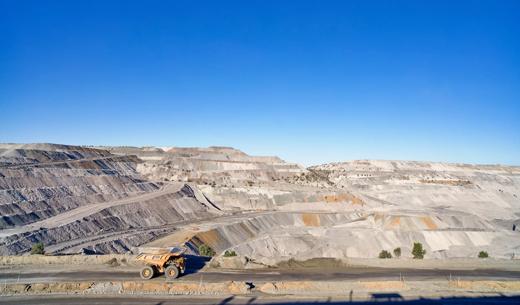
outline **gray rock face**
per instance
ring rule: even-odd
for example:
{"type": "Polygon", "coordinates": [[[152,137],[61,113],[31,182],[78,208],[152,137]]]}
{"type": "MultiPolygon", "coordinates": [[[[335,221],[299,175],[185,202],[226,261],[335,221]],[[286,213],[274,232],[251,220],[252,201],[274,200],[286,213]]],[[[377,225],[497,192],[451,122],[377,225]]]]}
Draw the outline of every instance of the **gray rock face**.
{"type": "MultiPolygon", "coordinates": [[[[188,242],[193,250],[203,243],[209,245],[219,253],[229,249],[263,263],[270,264],[291,258],[305,259],[317,257],[377,257],[380,251],[401,248],[403,257],[411,257],[411,249],[414,242],[422,243],[429,258],[460,257],[474,257],[483,249],[494,257],[507,258],[518,257],[520,246],[519,232],[511,230],[518,221],[520,202],[518,198],[520,167],[484,166],[419,162],[378,161],[354,161],[352,162],[321,165],[279,180],[250,185],[199,186],[206,196],[225,209],[240,211],[267,211],[260,215],[254,213],[222,222],[214,221],[206,223],[197,230],[185,230],[192,237],[188,242]]],[[[154,245],[160,245],[161,238],[154,245]]]]}
{"type": "Polygon", "coordinates": [[[0,254],[13,254],[27,252],[35,242],[43,242],[49,250],[57,252],[79,251],[80,247],[93,248],[102,252],[121,252],[174,230],[172,223],[210,216],[216,209],[205,202],[199,202],[190,186],[172,187],[146,180],[135,169],[137,164],[142,161],[134,156],[114,155],[105,150],[45,144],[46,145],[0,145],[0,202],[0,229],[0,254]]]}
{"type": "Polygon", "coordinates": [[[376,257],[380,251],[400,247],[404,256],[409,258],[413,242],[422,242],[429,258],[458,257],[475,257],[480,250],[485,250],[493,257],[510,258],[520,255],[520,228],[513,232],[513,226],[520,226],[520,168],[511,166],[450,164],[425,162],[365,160],[321,165],[306,169],[275,157],[254,157],[229,147],[192,148],[156,147],[86,147],[46,144],[0,144],[0,254],[15,254],[28,252],[34,242],[44,242],[47,252],[62,253],[92,252],[97,253],[120,253],[129,251],[138,246],[170,246],[185,242],[195,254],[200,244],[207,244],[220,254],[229,249],[266,265],[293,258],[304,259],[319,257],[376,257]]]}
{"type": "Polygon", "coordinates": [[[138,165],[138,171],[148,178],[154,180],[195,182],[199,184],[226,185],[249,185],[261,182],[266,182],[290,176],[305,171],[302,167],[296,164],[286,162],[277,157],[262,157],[250,156],[236,149],[225,147],[193,148],[177,148],[173,147],[155,148],[103,147],[113,153],[125,155],[129,153],[136,154],[141,159],[146,161],[138,165]]]}

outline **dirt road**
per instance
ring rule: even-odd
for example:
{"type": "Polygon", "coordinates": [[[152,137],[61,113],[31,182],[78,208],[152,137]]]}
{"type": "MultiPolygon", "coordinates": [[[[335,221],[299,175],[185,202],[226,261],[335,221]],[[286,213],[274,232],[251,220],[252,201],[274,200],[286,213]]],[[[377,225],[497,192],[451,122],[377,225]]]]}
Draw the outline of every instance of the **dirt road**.
{"type": "Polygon", "coordinates": [[[28,232],[42,228],[54,228],[78,220],[107,208],[136,202],[149,200],[163,195],[176,192],[180,190],[184,184],[166,184],[164,187],[157,191],[135,196],[125,198],[120,200],[103,202],[82,206],[43,220],[30,224],[10,229],[0,230],[0,237],[5,237],[16,234],[28,232]]]}
{"type": "MultiPolygon", "coordinates": [[[[434,269],[430,270],[410,269],[377,268],[367,267],[363,268],[357,267],[334,270],[306,269],[298,270],[276,269],[252,270],[213,270],[203,271],[187,270],[187,274],[176,280],[183,282],[203,281],[208,282],[243,281],[314,281],[367,280],[371,279],[384,280],[397,280],[401,279],[418,281],[427,280],[442,280],[451,278],[455,280],[457,278],[469,280],[520,280],[520,271],[513,271],[492,269],[480,270],[454,270],[434,269]]],[[[0,269],[0,283],[14,283],[18,282],[27,283],[71,281],[94,281],[139,280],[138,269],[133,270],[124,270],[113,268],[106,268],[106,270],[85,271],[81,270],[55,272],[41,271],[0,269]]],[[[151,281],[164,281],[164,277],[158,276],[151,281]]]]}

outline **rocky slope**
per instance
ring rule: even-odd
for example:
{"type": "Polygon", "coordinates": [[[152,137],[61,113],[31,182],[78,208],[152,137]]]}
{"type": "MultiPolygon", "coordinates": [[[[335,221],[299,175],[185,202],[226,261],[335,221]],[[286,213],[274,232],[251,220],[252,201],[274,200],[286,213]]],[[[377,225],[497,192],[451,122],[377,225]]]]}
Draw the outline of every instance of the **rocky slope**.
{"type": "Polygon", "coordinates": [[[152,148],[112,147],[103,147],[112,153],[120,155],[126,155],[130,154],[137,155],[143,162],[138,165],[137,170],[149,179],[161,181],[181,181],[223,186],[230,185],[236,186],[241,185],[248,186],[252,184],[271,181],[292,176],[296,173],[301,173],[305,170],[299,165],[286,162],[277,157],[264,157],[250,156],[238,150],[226,147],[192,148],[178,148],[174,147],[152,148]]]}
{"type": "MultiPolygon", "coordinates": [[[[209,198],[225,207],[238,210],[269,211],[233,219],[220,223],[212,221],[197,226],[197,230],[189,229],[175,241],[186,242],[195,248],[203,242],[220,252],[230,249],[266,264],[271,264],[292,258],[305,259],[316,257],[377,257],[380,251],[401,248],[404,257],[411,257],[411,248],[415,241],[423,244],[429,258],[461,257],[474,257],[482,250],[497,258],[516,258],[520,253],[520,236],[518,230],[512,229],[520,224],[520,202],[518,195],[520,188],[520,167],[486,166],[422,162],[380,161],[355,161],[316,166],[278,181],[245,187],[224,187],[216,188],[200,186],[209,198]]],[[[160,245],[160,239],[154,245],[160,245]]]]}
{"type": "Polygon", "coordinates": [[[509,258],[520,255],[520,234],[512,227],[520,224],[520,167],[393,161],[357,161],[320,165],[306,169],[275,157],[254,157],[229,147],[189,148],[162,147],[84,147],[44,144],[1,144],[0,152],[0,254],[26,253],[34,242],[42,241],[49,252],[60,253],[94,252],[103,253],[123,253],[142,245],[163,246],[184,243],[196,254],[199,244],[207,244],[220,254],[229,249],[263,263],[270,264],[293,258],[304,259],[316,257],[376,257],[380,251],[400,247],[404,256],[409,256],[413,242],[422,242],[430,258],[457,257],[473,257],[483,249],[494,257],[509,258]]]}
{"type": "Polygon", "coordinates": [[[142,161],[135,156],[127,155],[114,155],[105,150],[70,146],[43,144],[33,145],[0,145],[0,211],[1,215],[0,246],[0,254],[12,254],[27,252],[33,243],[42,241],[49,249],[59,252],[74,247],[79,251],[82,247],[103,252],[123,252],[142,243],[174,230],[173,223],[194,219],[208,217],[219,211],[203,198],[195,196],[194,190],[190,186],[181,184],[174,186],[149,181],[136,171],[136,166],[142,161]]]}

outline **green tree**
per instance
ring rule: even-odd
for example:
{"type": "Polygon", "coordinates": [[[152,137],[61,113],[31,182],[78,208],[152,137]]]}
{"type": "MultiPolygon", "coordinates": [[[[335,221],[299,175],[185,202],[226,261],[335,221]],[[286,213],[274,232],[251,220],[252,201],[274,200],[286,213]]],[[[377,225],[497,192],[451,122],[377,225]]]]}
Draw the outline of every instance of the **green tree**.
{"type": "Polygon", "coordinates": [[[236,252],[232,250],[226,250],[224,254],[224,257],[232,257],[237,256],[236,252]]]}
{"type": "Polygon", "coordinates": [[[44,254],[45,252],[44,248],[44,244],[41,242],[39,242],[32,245],[31,253],[32,255],[37,254],[44,254]]]}
{"type": "Polygon", "coordinates": [[[401,256],[401,249],[399,246],[397,249],[396,247],[393,251],[395,257],[398,258],[401,256]]]}
{"type": "Polygon", "coordinates": [[[208,256],[210,257],[215,256],[216,253],[215,252],[212,248],[204,244],[203,244],[199,246],[199,254],[203,256],[208,256]]]}
{"type": "Polygon", "coordinates": [[[382,250],[379,254],[378,258],[383,259],[392,258],[392,256],[390,252],[385,250],[382,250]]]}
{"type": "Polygon", "coordinates": [[[418,243],[414,243],[412,251],[413,258],[416,259],[423,259],[425,254],[426,254],[426,250],[423,249],[423,245],[421,243],[417,242],[418,243]]]}
{"type": "Polygon", "coordinates": [[[480,251],[478,255],[479,258],[488,258],[489,256],[487,252],[485,251],[480,251]]]}

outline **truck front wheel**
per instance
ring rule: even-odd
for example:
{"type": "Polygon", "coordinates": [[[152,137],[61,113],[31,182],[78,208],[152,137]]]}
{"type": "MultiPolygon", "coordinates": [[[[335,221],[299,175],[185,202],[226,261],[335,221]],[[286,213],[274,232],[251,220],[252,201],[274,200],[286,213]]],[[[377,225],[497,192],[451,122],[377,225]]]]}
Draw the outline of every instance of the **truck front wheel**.
{"type": "Polygon", "coordinates": [[[140,274],[141,278],[147,280],[151,279],[155,275],[155,271],[153,267],[149,266],[146,266],[141,269],[140,274]]]}

